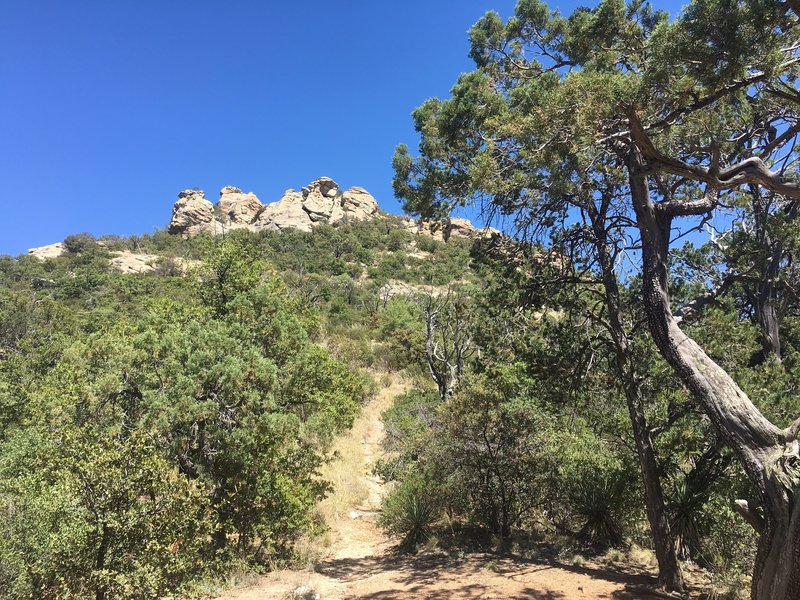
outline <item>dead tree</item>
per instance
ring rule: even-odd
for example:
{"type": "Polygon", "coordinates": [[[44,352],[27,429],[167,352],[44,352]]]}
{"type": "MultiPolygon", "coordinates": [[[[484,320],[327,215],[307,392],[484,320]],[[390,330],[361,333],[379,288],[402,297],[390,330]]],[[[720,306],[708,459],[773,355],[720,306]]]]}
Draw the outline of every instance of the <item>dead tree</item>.
{"type": "Polygon", "coordinates": [[[464,372],[465,363],[476,351],[468,321],[468,311],[463,297],[450,287],[445,294],[436,294],[434,290],[429,290],[423,300],[423,311],[426,327],[425,355],[430,375],[437,386],[439,398],[445,403],[456,390],[464,372]]]}

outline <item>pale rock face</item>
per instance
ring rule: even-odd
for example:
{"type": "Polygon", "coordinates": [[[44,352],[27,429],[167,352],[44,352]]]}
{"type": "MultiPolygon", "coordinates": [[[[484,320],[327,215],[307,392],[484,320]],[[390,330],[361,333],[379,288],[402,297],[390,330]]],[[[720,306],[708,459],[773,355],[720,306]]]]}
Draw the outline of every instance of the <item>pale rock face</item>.
{"type": "Polygon", "coordinates": [[[291,228],[309,232],[315,226],[325,223],[333,224],[348,220],[364,220],[376,217],[379,211],[377,201],[362,188],[354,188],[343,192],[335,181],[327,177],[322,177],[302,188],[300,192],[289,189],[279,201],[265,206],[251,228],[256,229],[266,228],[273,230],[280,230],[291,228]]]}
{"type": "Polygon", "coordinates": [[[160,257],[155,255],[140,253],[134,253],[127,251],[117,252],[111,259],[111,266],[116,270],[123,273],[147,273],[155,270],[155,266],[160,257]]]}
{"type": "Polygon", "coordinates": [[[304,197],[316,193],[324,197],[333,198],[338,194],[339,188],[338,184],[335,181],[328,177],[322,176],[307,186],[303,187],[302,190],[304,197]]]}
{"type": "Polygon", "coordinates": [[[440,241],[444,241],[445,239],[443,228],[441,223],[432,223],[423,221],[417,222],[410,218],[404,218],[401,222],[400,227],[408,231],[414,235],[423,235],[431,237],[440,241]]]}
{"type": "Polygon", "coordinates": [[[400,222],[400,227],[410,232],[415,235],[423,235],[431,237],[440,241],[445,241],[451,237],[458,238],[471,238],[479,236],[482,238],[488,239],[495,235],[503,235],[500,231],[492,227],[488,227],[480,229],[475,227],[468,219],[452,217],[443,223],[435,222],[418,222],[406,217],[400,222]]]}
{"type": "Polygon", "coordinates": [[[341,212],[335,209],[341,208],[341,192],[337,183],[328,177],[321,177],[310,184],[302,188],[303,202],[302,201],[303,208],[308,214],[311,221],[315,223],[334,223],[341,218],[341,212]],[[335,211],[336,211],[338,219],[332,218],[335,211]]]}
{"type": "Polygon", "coordinates": [[[65,245],[61,242],[29,249],[27,254],[40,260],[45,260],[51,258],[55,258],[67,252],[65,245]]]}
{"type": "Polygon", "coordinates": [[[192,236],[207,231],[216,234],[216,229],[214,221],[214,205],[206,199],[204,193],[199,190],[186,190],[179,193],[179,200],[174,204],[172,217],[168,227],[168,232],[188,236],[192,236]]]}
{"type": "Polygon", "coordinates": [[[471,237],[475,234],[476,230],[472,223],[468,219],[454,217],[449,219],[446,230],[448,237],[452,236],[457,237],[471,237]]]}
{"type": "MultiPolygon", "coordinates": [[[[168,231],[189,236],[204,232],[219,234],[231,229],[246,228],[256,231],[263,229],[274,231],[293,229],[308,232],[320,224],[335,224],[348,221],[366,221],[378,217],[381,213],[374,197],[362,187],[353,187],[344,192],[335,181],[328,177],[321,177],[299,190],[287,190],[279,200],[265,205],[252,193],[245,194],[238,187],[226,186],[221,190],[219,202],[215,206],[206,199],[202,192],[190,190],[181,193],[174,209],[168,231]]],[[[417,235],[426,235],[445,241],[451,237],[471,237],[479,233],[467,219],[453,218],[444,223],[418,223],[410,219],[402,220],[399,226],[417,235]]]]}
{"type": "Polygon", "coordinates": [[[303,209],[307,212],[310,219],[314,222],[329,222],[335,208],[338,204],[335,197],[331,197],[323,195],[318,192],[312,192],[305,197],[302,203],[303,209]]]}
{"type": "Polygon", "coordinates": [[[279,231],[289,228],[309,232],[312,227],[310,218],[303,208],[303,194],[294,190],[287,190],[281,198],[276,202],[266,205],[261,212],[254,226],[255,229],[263,229],[279,231]]]}
{"type": "Polygon", "coordinates": [[[377,216],[379,210],[377,202],[364,188],[358,187],[353,187],[342,194],[342,209],[352,220],[368,220],[377,216]]]}
{"type": "Polygon", "coordinates": [[[250,227],[257,219],[264,206],[254,193],[244,194],[240,189],[233,186],[225,186],[220,192],[220,198],[215,208],[215,212],[219,221],[229,228],[250,227]]]}

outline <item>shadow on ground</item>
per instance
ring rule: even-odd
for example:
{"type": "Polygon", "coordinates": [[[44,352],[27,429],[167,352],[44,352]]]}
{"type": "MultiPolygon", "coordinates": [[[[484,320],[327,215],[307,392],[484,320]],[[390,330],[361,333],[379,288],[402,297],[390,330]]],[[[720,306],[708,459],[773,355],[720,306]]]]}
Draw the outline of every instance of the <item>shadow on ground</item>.
{"type": "Polygon", "coordinates": [[[347,597],[380,600],[415,598],[434,600],[492,598],[557,600],[575,597],[611,600],[674,600],[674,596],[657,592],[657,579],[641,568],[626,565],[625,570],[609,567],[583,565],[579,566],[555,561],[538,561],[516,557],[500,557],[489,554],[473,554],[461,559],[444,555],[428,555],[412,556],[396,553],[387,555],[329,560],[317,563],[316,572],[342,582],[358,582],[390,572],[396,588],[364,593],[347,597]],[[526,580],[535,578],[546,582],[564,576],[565,572],[585,576],[588,580],[613,584],[625,588],[600,595],[590,595],[588,583],[585,596],[581,585],[570,595],[552,589],[558,585],[536,585],[526,580]],[[496,589],[497,580],[505,581],[507,595],[496,589]]]}

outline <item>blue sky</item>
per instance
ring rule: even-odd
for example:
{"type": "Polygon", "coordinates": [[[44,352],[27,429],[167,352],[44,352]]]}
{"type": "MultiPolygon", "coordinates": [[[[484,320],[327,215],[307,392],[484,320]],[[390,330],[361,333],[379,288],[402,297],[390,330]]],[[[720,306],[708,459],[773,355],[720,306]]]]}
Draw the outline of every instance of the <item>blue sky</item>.
{"type": "MultiPolygon", "coordinates": [[[[263,203],[277,200],[286,188],[298,188],[323,174],[334,178],[344,187],[359,185],[368,189],[386,211],[401,212],[391,190],[391,155],[398,142],[416,143],[409,112],[430,96],[446,96],[459,73],[470,70],[466,30],[489,8],[508,16],[513,12],[514,0],[441,0],[389,2],[359,0],[292,2],[259,1],[163,0],[126,1],[0,0],[0,187],[1,193],[0,254],[17,254],[77,232],[128,234],[149,232],[166,225],[178,191],[198,185],[215,201],[222,186],[234,185],[256,193],[263,203]]],[[[574,3],[562,2],[558,8],[569,13],[574,3]]]]}

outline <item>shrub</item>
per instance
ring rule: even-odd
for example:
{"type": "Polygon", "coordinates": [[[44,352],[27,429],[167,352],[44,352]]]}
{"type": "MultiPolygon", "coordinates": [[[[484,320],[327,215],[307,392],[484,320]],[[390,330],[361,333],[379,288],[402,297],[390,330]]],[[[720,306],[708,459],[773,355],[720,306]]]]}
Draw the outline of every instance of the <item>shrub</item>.
{"type": "Polygon", "coordinates": [[[95,236],[90,233],[81,233],[72,235],[66,237],[63,242],[66,250],[70,253],[79,253],[97,247],[97,242],[95,236]]]}
{"type": "Polygon", "coordinates": [[[391,534],[403,536],[402,546],[408,549],[413,548],[417,543],[424,542],[429,534],[432,526],[441,514],[434,490],[429,482],[417,474],[407,478],[397,487],[388,494],[384,500],[379,523],[391,534]]]}
{"type": "Polygon", "coordinates": [[[579,525],[578,537],[597,548],[622,545],[624,538],[625,515],[633,505],[632,490],[638,490],[635,469],[617,457],[597,438],[588,431],[573,435],[567,435],[560,444],[561,456],[554,483],[562,493],[566,501],[565,510],[573,512],[564,516],[574,519],[579,525]]]}

